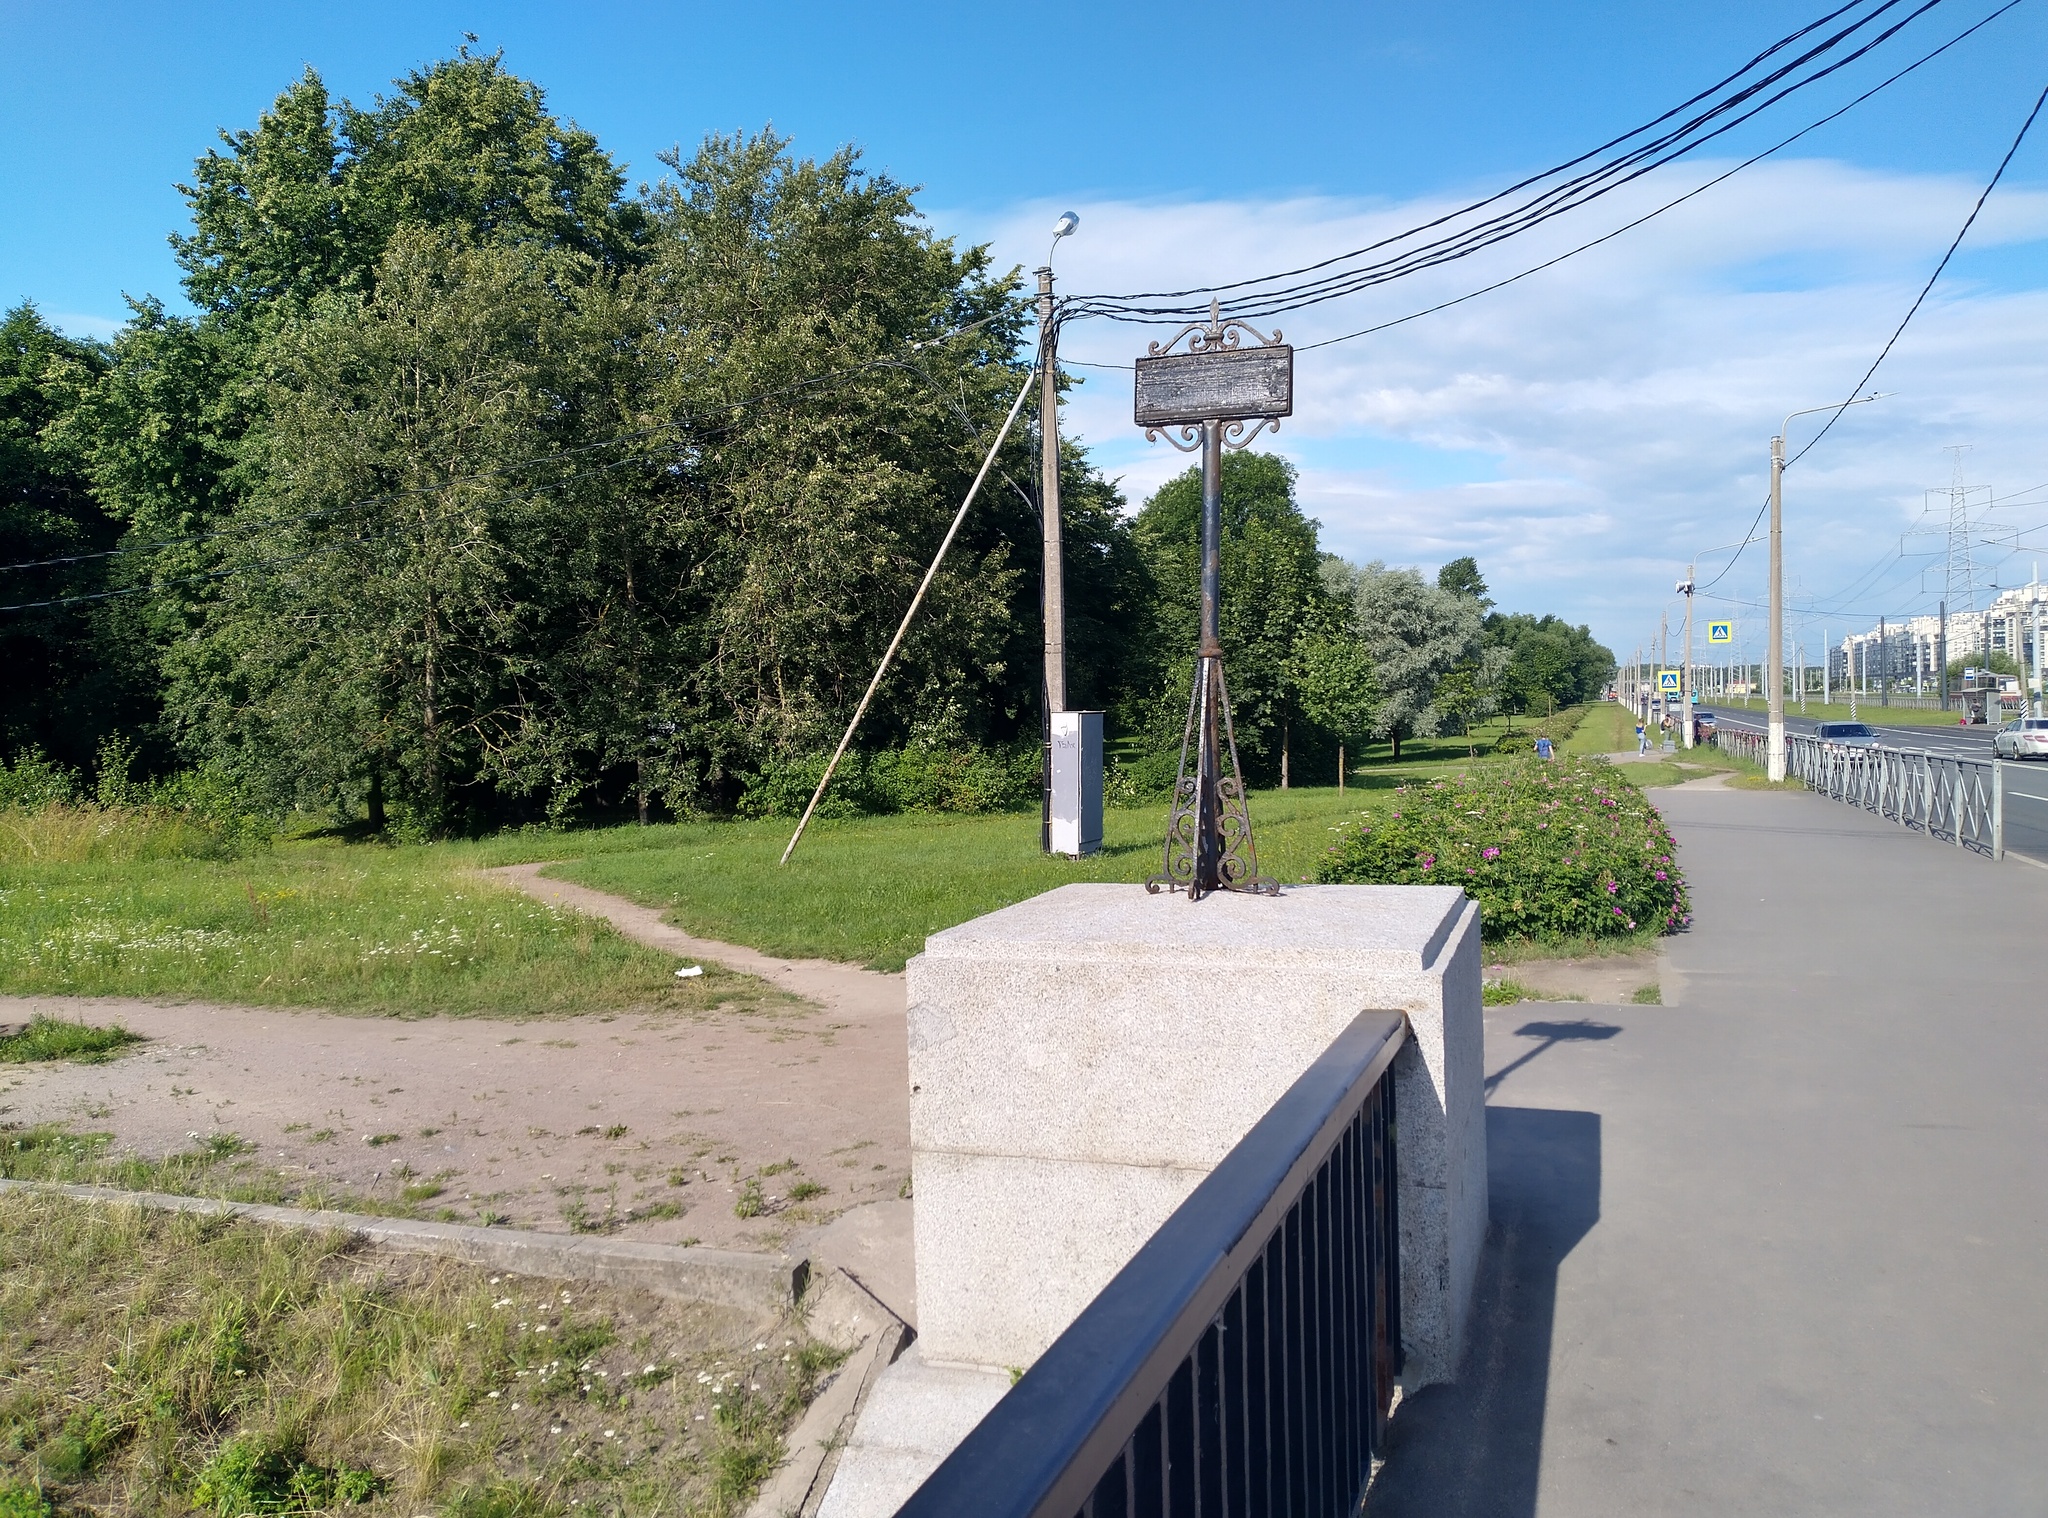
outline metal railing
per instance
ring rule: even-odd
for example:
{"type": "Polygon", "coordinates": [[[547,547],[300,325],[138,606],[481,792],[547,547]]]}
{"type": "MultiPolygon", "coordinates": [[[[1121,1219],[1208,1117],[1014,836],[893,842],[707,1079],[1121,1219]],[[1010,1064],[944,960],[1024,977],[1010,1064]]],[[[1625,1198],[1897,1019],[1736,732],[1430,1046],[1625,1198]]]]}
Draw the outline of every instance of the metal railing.
{"type": "MultiPolygon", "coordinates": [[[[1787,774],[1816,793],[1873,812],[1879,816],[1999,860],[2004,856],[2004,777],[1998,757],[1975,759],[1931,751],[1884,747],[1862,748],[1829,743],[1811,735],[1787,732],[1787,774]]],[[[1716,746],[1763,766],[1767,761],[1767,734],[1739,729],[1720,729],[1715,736],[1716,746]]]]}
{"type": "Polygon", "coordinates": [[[1400,1371],[1398,1218],[1392,1064],[1408,1033],[1399,1013],[1362,1013],[1243,1139],[897,1513],[903,1518],[1223,1518],[1227,1515],[1349,1515],[1356,1512],[1384,1443],[1395,1378],[1400,1371]]]}

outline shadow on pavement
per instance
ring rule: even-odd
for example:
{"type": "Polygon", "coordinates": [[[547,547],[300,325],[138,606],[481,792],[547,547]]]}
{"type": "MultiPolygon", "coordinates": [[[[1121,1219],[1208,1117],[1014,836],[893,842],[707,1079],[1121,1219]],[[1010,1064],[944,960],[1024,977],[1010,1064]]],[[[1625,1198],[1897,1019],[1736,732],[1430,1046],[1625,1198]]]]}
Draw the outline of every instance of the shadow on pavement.
{"type": "Polygon", "coordinates": [[[1602,1041],[1613,1037],[1622,1031],[1619,1026],[1597,1022],[1590,1018],[1564,1022],[1530,1022],[1515,1030],[1517,1036],[1539,1038],[1541,1042],[1484,1080],[1484,1090],[1490,1096],[1507,1076],[1559,1043],[1571,1041],[1602,1041]]]}
{"type": "Polygon", "coordinates": [[[1430,1518],[1530,1518],[1535,1512],[1559,1265],[1599,1219],[1601,1176],[1601,1119],[1596,1113],[1490,1106],[1487,1113],[1491,1223],[1480,1265],[1465,1353],[1456,1383],[1432,1386],[1405,1400],[1392,1425],[1388,1459],[1373,1487],[1367,1511],[1376,1518],[1426,1514],[1430,1518]]]}

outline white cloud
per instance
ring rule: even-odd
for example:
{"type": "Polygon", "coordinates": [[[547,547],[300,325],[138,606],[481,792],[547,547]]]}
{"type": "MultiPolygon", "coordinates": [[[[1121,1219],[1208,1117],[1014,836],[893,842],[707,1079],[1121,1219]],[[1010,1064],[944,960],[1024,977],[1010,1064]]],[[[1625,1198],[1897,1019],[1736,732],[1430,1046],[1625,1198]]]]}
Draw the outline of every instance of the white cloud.
{"type": "MultiPolygon", "coordinates": [[[[1475,552],[1504,607],[1565,612],[1620,649],[1653,629],[1688,552],[1738,540],[1764,497],[1768,438],[1787,412],[1843,399],[1896,325],[1981,190],[1981,181],[1860,170],[1822,159],[1763,164],[1611,243],[1486,297],[1358,341],[1299,354],[1296,414],[1269,445],[1298,463],[1304,507],[1323,521],[1326,545],[1349,556],[1425,565],[1475,552]]],[[[2048,191],[2002,188],[1874,383],[1897,397],[1848,412],[1819,450],[1787,476],[1787,585],[1825,599],[1890,551],[1923,506],[1923,487],[1948,482],[1947,444],[1971,443],[1970,478],[2005,493],[2048,481],[2048,438],[2039,415],[2048,377],[2048,284],[2029,246],[2048,236],[2048,191]]],[[[1058,249],[1064,292],[1153,290],[1224,281],[1325,257],[1454,206],[1462,195],[1388,206],[1309,198],[1270,202],[1080,203],[1081,230],[1058,249]]],[[[1501,278],[1619,225],[1723,167],[1703,164],[1642,183],[1489,253],[1350,299],[1278,319],[1297,346],[1383,321],[1501,278]]],[[[1086,368],[1067,423],[1137,500],[1188,461],[1130,427],[1128,373],[1086,368]]],[[[1038,265],[1060,205],[1044,202],[980,220],[1001,262],[1038,265]]],[[[1158,331],[1091,320],[1065,329],[1063,359],[1127,364],[1158,331]]],[[[1919,577],[1899,565],[1849,610],[1868,617],[1920,608],[1919,577]]],[[[1760,546],[1717,589],[1754,598],[1763,583],[1760,546]]],[[[1793,424],[1793,451],[1824,417],[1793,424]]]]}
{"type": "Polygon", "coordinates": [[[125,318],[112,318],[76,313],[45,313],[45,318],[51,326],[74,338],[89,338],[109,340],[125,325],[125,318]]]}

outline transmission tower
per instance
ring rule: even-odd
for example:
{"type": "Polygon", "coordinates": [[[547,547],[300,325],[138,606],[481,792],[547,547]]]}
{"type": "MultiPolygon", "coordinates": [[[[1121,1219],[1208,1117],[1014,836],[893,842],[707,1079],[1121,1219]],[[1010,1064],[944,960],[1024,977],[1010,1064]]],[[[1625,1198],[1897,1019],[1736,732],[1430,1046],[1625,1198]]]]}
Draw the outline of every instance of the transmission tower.
{"type": "MultiPolygon", "coordinates": [[[[1973,558],[1969,519],[1971,496],[1978,491],[1989,492],[1989,487],[1968,487],[1964,480],[1964,457],[1972,445],[1954,445],[1943,449],[1953,456],[1952,483],[1948,490],[1948,513],[1945,599],[1951,614],[1959,611],[1976,612],[1977,573],[1973,558]]],[[[1940,494],[1930,490],[1929,496],[1940,494]]]]}

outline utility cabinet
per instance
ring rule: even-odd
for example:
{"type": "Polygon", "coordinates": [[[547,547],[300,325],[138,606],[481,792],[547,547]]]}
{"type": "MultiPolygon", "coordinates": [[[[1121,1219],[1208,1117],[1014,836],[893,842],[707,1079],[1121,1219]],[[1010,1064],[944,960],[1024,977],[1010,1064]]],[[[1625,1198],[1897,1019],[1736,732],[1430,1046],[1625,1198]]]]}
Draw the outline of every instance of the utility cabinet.
{"type": "Polygon", "coordinates": [[[1095,711],[1070,711],[1051,714],[1051,742],[1050,852],[1077,858],[1093,854],[1101,849],[1103,825],[1103,713],[1095,711]]]}

